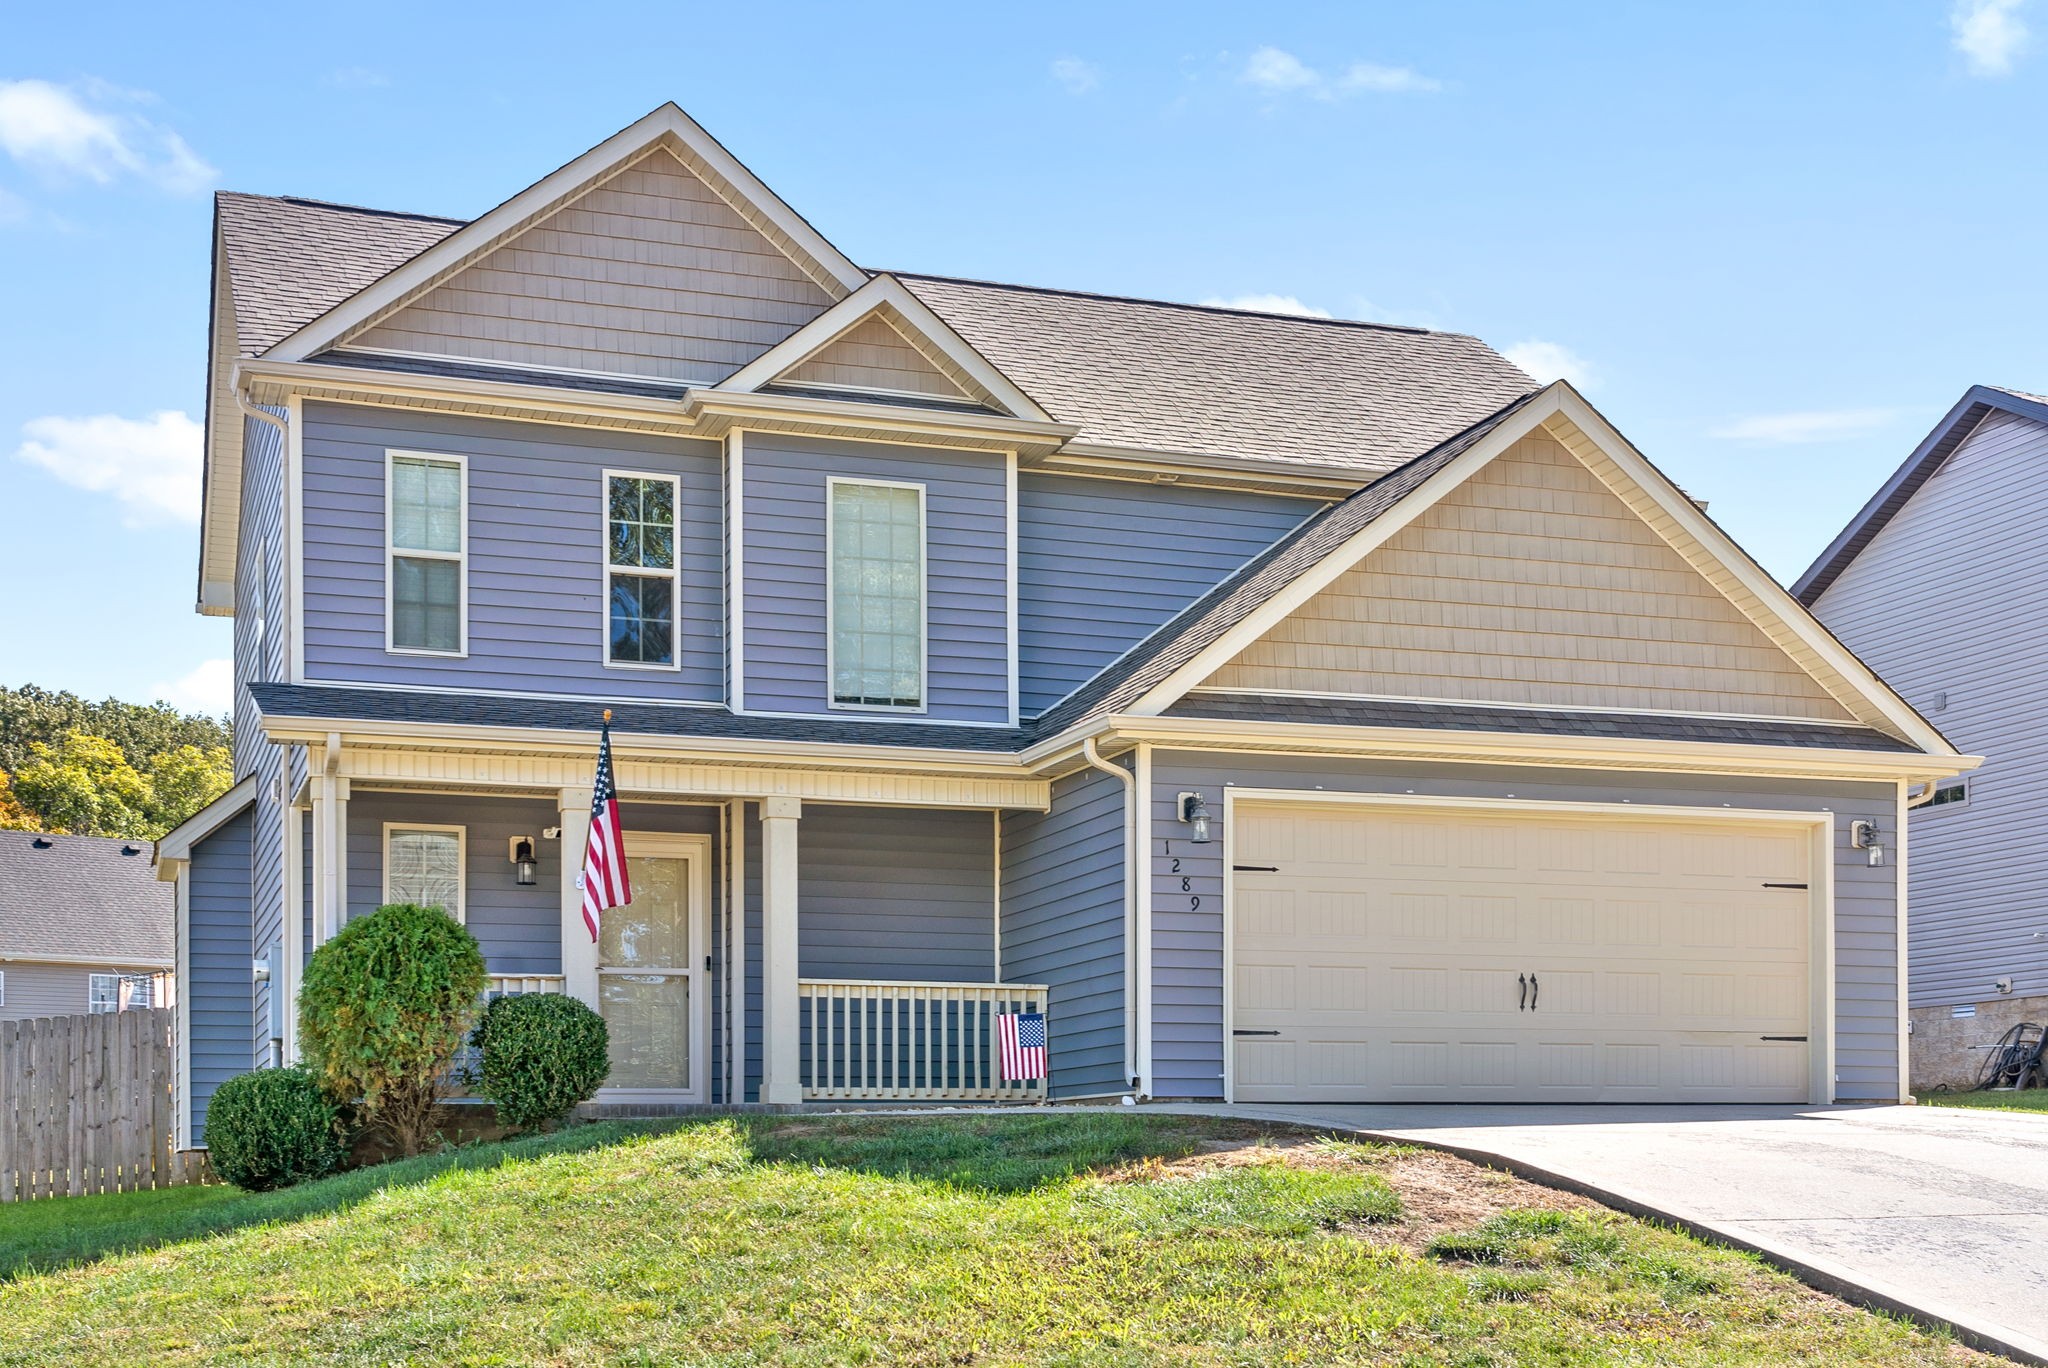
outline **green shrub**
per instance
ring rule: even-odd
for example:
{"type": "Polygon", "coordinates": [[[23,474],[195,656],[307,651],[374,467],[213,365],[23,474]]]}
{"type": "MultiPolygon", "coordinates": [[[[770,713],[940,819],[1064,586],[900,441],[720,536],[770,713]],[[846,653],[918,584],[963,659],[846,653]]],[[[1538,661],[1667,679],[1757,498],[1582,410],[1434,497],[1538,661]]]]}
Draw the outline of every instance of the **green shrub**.
{"type": "Polygon", "coordinates": [[[498,1121],[522,1129],[542,1129],[568,1115],[578,1103],[593,1097],[609,1073],[609,1036],[603,1016],[575,998],[553,993],[504,996],[491,1001],[471,1039],[480,1055],[477,1091],[495,1104],[498,1121]]]}
{"type": "Polygon", "coordinates": [[[341,1166],[347,1151],[336,1112],[311,1073],[301,1068],[275,1068],[241,1074],[225,1080],[212,1095],[207,1110],[205,1137],[213,1170],[222,1180],[249,1191],[266,1191],[325,1176],[341,1166]]]}
{"type": "Polygon", "coordinates": [[[451,1067],[471,1030],[488,976],[475,937],[441,909],[393,903],[351,922],[315,952],[306,966],[299,997],[300,1041],[307,1062],[332,1100],[360,1104],[366,1123],[385,1129],[405,1156],[418,1155],[434,1139],[434,1114],[449,1086],[451,1067]]]}

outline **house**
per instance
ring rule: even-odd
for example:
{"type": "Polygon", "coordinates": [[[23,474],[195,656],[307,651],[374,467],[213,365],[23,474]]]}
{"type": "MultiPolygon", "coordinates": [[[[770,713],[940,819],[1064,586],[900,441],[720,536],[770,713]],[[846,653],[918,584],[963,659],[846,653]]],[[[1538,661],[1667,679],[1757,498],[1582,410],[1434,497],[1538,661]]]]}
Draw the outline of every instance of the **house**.
{"type": "Polygon", "coordinates": [[[0,1021],[118,1011],[127,1008],[171,1005],[174,908],[172,892],[153,876],[147,842],[22,831],[0,831],[0,1021]]]}
{"type": "Polygon", "coordinates": [[[1980,384],[1964,394],[1794,585],[1796,594],[1845,644],[1865,658],[1958,744],[1990,757],[1981,772],[1945,780],[1915,794],[1911,817],[1909,960],[1912,1073],[1915,1087],[1969,1087],[1977,1081],[1988,1049],[2017,1022],[2048,1023],[2048,878],[2028,855],[2033,801],[2048,796],[2048,726],[2037,646],[2048,605],[2048,570],[2041,561],[2043,510],[2037,491],[2040,463],[2048,451],[2048,398],[1980,384]]]}
{"type": "Polygon", "coordinates": [[[441,902],[477,933],[499,991],[564,990],[601,1008],[615,1040],[608,1104],[1029,1095],[987,1077],[990,1011],[1044,1004],[1054,1098],[1892,1100],[1902,1093],[1898,859],[1874,866],[1851,837],[1896,851],[1902,795],[1972,764],[1849,654],[1567,384],[1540,386],[1473,337],[864,269],[680,111],[668,104],[469,223],[252,194],[218,198],[199,612],[235,618],[237,788],[161,843],[160,872],[179,886],[188,1139],[222,1077],[294,1052],[290,991],[313,947],[386,898],[441,902]],[[610,710],[637,899],[594,946],[576,893],[599,718],[610,710]]]}

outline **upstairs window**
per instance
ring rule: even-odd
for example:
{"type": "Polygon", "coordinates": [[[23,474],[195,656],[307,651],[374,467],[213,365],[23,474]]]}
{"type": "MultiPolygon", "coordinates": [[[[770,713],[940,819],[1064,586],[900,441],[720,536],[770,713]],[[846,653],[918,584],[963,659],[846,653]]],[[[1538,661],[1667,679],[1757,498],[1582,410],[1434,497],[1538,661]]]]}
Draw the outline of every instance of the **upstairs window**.
{"type": "Polygon", "coordinates": [[[677,543],[678,480],[673,476],[606,473],[606,537],[607,664],[647,668],[677,667],[675,611],[679,592],[679,561],[677,543]]]}
{"type": "Polygon", "coordinates": [[[838,707],[919,710],[925,706],[926,600],[925,505],[922,485],[834,480],[828,481],[829,665],[833,704],[838,707]]]}
{"type": "Polygon", "coordinates": [[[460,922],[464,919],[465,880],[464,855],[466,829],[460,826],[385,824],[384,902],[439,907],[460,922]]]}
{"type": "Polygon", "coordinates": [[[396,651],[460,656],[466,653],[466,463],[459,457],[390,453],[387,457],[387,648],[396,651]]]}
{"type": "Polygon", "coordinates": [[[1938,786],[1932,796],[1922,807],[1929,809],[1967,805],[1970,798],[1970,786],[1967,780],[1946,782],[1938,786]]]}

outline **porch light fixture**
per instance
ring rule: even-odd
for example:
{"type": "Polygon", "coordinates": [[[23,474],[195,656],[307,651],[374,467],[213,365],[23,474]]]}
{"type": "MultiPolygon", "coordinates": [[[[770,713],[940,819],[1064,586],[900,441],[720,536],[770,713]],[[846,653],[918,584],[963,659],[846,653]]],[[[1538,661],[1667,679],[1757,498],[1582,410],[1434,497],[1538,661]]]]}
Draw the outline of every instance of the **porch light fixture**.
{"type": "Polygon", "coordinates": [[[1190,791],[1177,794],[1177,815],[1179,820],[1191,828],[1191,842],[1199,844],[1209,843],[1211,839],[1209,829],[1210,814],[1202,794],[1190,791]]]}
{"type": "Polygon", "coordinates": [[[1852,847],[1866,851],[1867,864],[1871,867],[1882,867],[1885,862],[1885,849],[1879,824],[1873,819],[1859,819],[1851,823],[1850,831],[1852,847]]]}
{"type": "Polygon", "coordinates": [[[515,866],[517,884],[521,886],[533,886],[537,880],[537,866],[534,837],[520,836],[510,839],[509,861],[515,866]]]}

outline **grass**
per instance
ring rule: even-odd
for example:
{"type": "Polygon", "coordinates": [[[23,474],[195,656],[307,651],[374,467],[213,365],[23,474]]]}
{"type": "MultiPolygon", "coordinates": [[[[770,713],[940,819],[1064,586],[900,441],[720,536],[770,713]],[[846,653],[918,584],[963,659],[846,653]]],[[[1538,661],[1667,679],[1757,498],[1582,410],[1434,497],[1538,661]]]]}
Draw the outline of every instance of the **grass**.
{"type": "Polygon", "coordinates": [[[1944,1339],[1824,1298],[1748,1258],[1433,1154],[1356,1144],[1305,1144],[1207,1118],[1058,1112],[965,1118],[722,1118],[661,1125],[607,1125],[373,1169],[258,1198],[213,1188],[0,1207],[0,1242],[18,1275],[0,1289],[0,1365],[115,1362],[902,1364],[1719,1364],[1731,1363],[1938,1364],[1973,1357],[1944,1339]],[[1447,1182],[1466,1212],[1491,1211],[1464,1231],[1440,1228],[1447,1182]]]}
{"type": "Polygon", "coordinates": [[[1954,1093],[1929,1092],[1916,1095],[1920,1104],[1937,1106],[2027,1112],[2048,1112],[2048,1088],[2037,1088],[2021,1091],[1978,1091],[1954,1093]]]}

